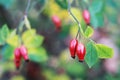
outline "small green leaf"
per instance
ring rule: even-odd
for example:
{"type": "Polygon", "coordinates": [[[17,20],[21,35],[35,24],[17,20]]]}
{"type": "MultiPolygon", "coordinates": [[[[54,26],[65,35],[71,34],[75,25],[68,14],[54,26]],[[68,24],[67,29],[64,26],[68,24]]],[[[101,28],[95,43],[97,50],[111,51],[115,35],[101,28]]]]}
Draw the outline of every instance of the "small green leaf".
{"type": "Polygon", "coordinates": [[[87,50],[85,57],[85,61],[88,65],[90,69],[98,60],[98,57],[96,48],[93,42],[91,41],[89,42],[88,43],[86,47],[86,52],[87,50]]]}
{"type": "Polygon", "coordinates": [[[19,43],[18,35],[16,35],[16,29],[15,29],[13,30],[12,30],[9,36],[6,41],[7,43],[8,44],[12,46],[16,47],[20,44],[19,43]]]}
{"type": "Polygon", "coordinates": [[[2,38],[1,29],[0,32],[0,45],[3,45],[5,42],[6,41],[2,38]]]}
{"type": "Polygon", "coordinates": [[[101,44],[96,44],[97,51],[99,58],[112,58],[114,53],[113,49],[105,45],[101,44]]]}
{"type": "Polygon", "coordinates": [[[0,44],[4,44],[6,40],[7,39],[9,34],[9,30],[6,24],[4,25],[3,25],[0,31],[0,44]]]}
{"type": "Polygon", "coordinates": [[[9,34],[9,30],[7,25],[6,24],[4,25],[3,26],[1,30],[1,34],[4,36],[2,37],[6,39],[7,38],[9,34]]]}
{"type": "Polygon", "coordinates": [[[34,37],[29,37],[29,40],[24,41],[24,43],[26,46],[28,48],[41,46],[41,45],[43,42],[44,38],[43,37],[39,35],[35,35],[34,37]]]}
{"type": "Polygon", "coordinates": [[[13,35],[15,36],[12,36],[7,39],[7,43],[12,46],[17,47],[19,44],[19,40],[17,35],[13,35]]]}
{"type": "Polygon", "coordinates": [[[27,40],[28,38],[28,37],[32,36],[30,37],[34,37],[36,34],[36,30],[34,29],[29,29],[31,30],[27,30],[23,33],[22,38],[23,40],[27,40]]]}
{"type": "Polygon", "coordinates": [[[31,29],[31,26],[29,21],[27,17],[28,16],[24,16],[25,20],[25,27],[26,25],[27,29],[31,29]]]}
{"type": "Polygon", "coordinates": [[[56,2],[61,8],[66,9],[67,9],[67,0],[55,0],[56,2]]]}
{"type": "Polygon", "coordinates": [[[47,61],[48,57],[47,58],[46,50],[44,48],[40,47],[41,48],[29,48],[28,51],[30,60],[36,62],[43,62],[47,61]]]}
{"type": "Polygon", "coordinates": [[[89,25],[85,31],[84,35],[86,35],[84,36],[88,38],[91,37],[93,35],[94,31],[89,25]]]}
{"type": "Polygon", "coordinates": [[[5,45],[2,50],[2,56],[4,60],[10,60],[12,55],[13,55],[14,47],[13,47],[9,45],[5,45]]]}
{"type": "Polygon", "coordinates": [[[22,38],[23,41],[25,46],[28,48],[35,47],[37,47],[41,45],[44,39],[43,36],[39,35],[37,35],[35,30],[33,29],[29,30],[28,30],[23,33],[22,38]]]}

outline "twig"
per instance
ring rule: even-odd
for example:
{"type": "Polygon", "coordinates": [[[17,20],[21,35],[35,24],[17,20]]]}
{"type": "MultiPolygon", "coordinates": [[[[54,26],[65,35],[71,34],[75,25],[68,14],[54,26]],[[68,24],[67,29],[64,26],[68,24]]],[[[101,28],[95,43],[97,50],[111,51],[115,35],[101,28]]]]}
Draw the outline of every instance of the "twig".
{"type": "Polygon", "coordinates": [[[68,11],[69,13],[77,23],[78,25],[78,29],[79,27],[76,37],[76,39],[80,31],[82,34],[82,28],[80,23],[76,17],[75,17],[71,11],[71,5],[70,0],[68,0],[68,11]]]}
{"type": "Polygon", "coordinates": [[[17,27],[16,34],[18,34],[19,38],[19,43],[21,44],[22,43],[21,36],[21,32],[20,27],[21,29],[24,25],[24,16],[27,16],[28,14],[29,9],[31,1],[32,0],[28,0],[27,6],[25,10],[24,15],[20,20],[19,25],[17,27]]]}
{"type": "Polygon", "coordinates": [[[25,15],[28,15],[28,13],[30,6],[31,0],[28,0],[28,2],[27,6],[25,10],[25,15]]]}
{"type": "Polygon", "coordinates": [[[47,4],[48,4],[48,0],[45,0],[44,6],[43,6],[39,12],[40,15],[44,9],[45,9],[47,4]]]}

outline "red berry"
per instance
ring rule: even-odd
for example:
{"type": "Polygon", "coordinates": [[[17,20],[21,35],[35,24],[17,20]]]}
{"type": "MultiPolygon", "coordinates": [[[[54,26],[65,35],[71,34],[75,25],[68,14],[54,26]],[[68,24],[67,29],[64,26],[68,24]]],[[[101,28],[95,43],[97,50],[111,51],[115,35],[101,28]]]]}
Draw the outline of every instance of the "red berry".
{"type": "Polygon", "coordinates": [[[26,47],[23,45],[20,47],[20,52],[24,59],[24,60],[28,62],[29,61],[28,54],[26,47]]]}
{"type": "Polygon", "coordinates": [[[82,14],[84,19],[86,23],[86,24],[90,24],[90,14],[88,10],[84,10],[82,14]]]}
{"type": "Polygon", "coordinates": [[[81,43],[80,42],[77,46],[76,51],[79,61],[82,62],[84,61],[84,57],[86,53],[86,50],[85,46],[81,43]]]}
{"type": "Polygon", "coordinates": [[[21,57],[20,50],[21,49],[17,48],[14,50],[15,62],[16,67],[18,70],[20,65],[21,59],[21,57]]]}
{"type": "Polygon", "coordinates": [[[76,48],[78,44],[78,43],[77,39],[72,39],[70,42],[69,48],[70,52],[72,58],[75,58],[76,48]]]}
{"type": "Polygon", "coordinates": [[[14,54],[16,61],[19,61],[21,59],[21,55],[19,51],[19,48],[17,48],[14,50],[14,54]]]}
{"type": "Polygon", "coordinates": [[[21,62],[21,60],[18,61],[18,59],[17,61],[15,57],[15,63],[16,69],[19,69],[21,62]]]}
{"type": "Polygon", "coordinates": [[[54,24],[57,30],[60,30],[61,28],[61,21],[59,17],[55,15],[52,16],[52,21],[54,24]]]}

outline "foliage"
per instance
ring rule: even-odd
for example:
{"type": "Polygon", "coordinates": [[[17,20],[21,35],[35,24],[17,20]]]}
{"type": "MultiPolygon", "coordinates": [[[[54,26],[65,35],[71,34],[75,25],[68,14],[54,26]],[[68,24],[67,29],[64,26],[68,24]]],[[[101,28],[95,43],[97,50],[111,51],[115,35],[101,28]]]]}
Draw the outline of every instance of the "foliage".
{"type": "Polygon", "coordinates": [[[89,67],[91,68],[98,60],[98,55],[95,45],[91,40],[87,45],[86,47],[87,51],[86,53],[85,60],[89,67]]]}
{"type": "MultiPolygon", "coordinates": [[[[115,42],[117,38],[119,44],[119,28],[118,30],[119,22],[119,11],[120,4],[119,6],[120,1],[119,0],[113,1],[115,0],[71,0],[73,5],[72,4],[71,10],[72,12],[77,18],[81,24],[82,30],[82,32],[80,32],[80,37],[79,42],[83,42],[85,44],[86,50],[86,54],[84,63],[79,63],[77,58],[73,61],[74,60],[70,58],[68,47],[67,48],[68,44],[70,38],[75,38],[79,28],[77,24],[73,22],[75,21],[68,13],[67,7],[68,5],[67,0],[30,0],[32,1],[30,10],[28,15],[29,19],[26,16],[25,21],[25,27],[26,25],[25,31],[21,31],[21,35],[15,34],[16,33],[17,29],[9,29],[6,24],[0,27],[0,68],[5,71],[11,70],[15,70],[14,62],[13,61],[14,57],[13,52],[14,54],[14,49],[20,45],[20,41],[23,41],[24,45],[28,48],[28,54],[31,61],[38,63],[45,63],[46,65],[41,64],[43,70],[44,71],[42,71],[47,80],[71,80],[69,79],[78,80],[89,80],[87,79],[96,80],[119,80],[120,78],[118,73],[116,78],[116,76],[111,76],[115,73],[109,75],[105,72],[108,70],[103,69],[104,67],[103,61],[100,59],[105,59],[112,58],[114,54],[112,53],[114,53],[113,49],[105,45],[94,42],[96,41],[91,40],[92,35],[93,36],[96,29],[104,29],[106,28],[106,26],[109,31],[109,35],[113,34],[111,35],[115,42]],[[56,15],[61,19],[62,23],[62,28],[61,32],[58,33],[54,31],[54,26],[51,20],[51,15],[56,15]],[[88,27],[83,19],[82,14],[83,9],[88,9],[90,13],[91,17],[91,23],[88,27]],[[57,60],[53,60],[58,64],[57,66],[54,62],[53,65],[58,67],[51,67],[52,63],[49,63],[49,62],[53,56],[57,58],[57,60]],[[63,73],[58,73],[59,69],[63,68],[63,73]],[[91,79],[91,78],[91,74],[93,74],[95,78],[91,79]],[[60,49],[61,50],[56,50],[56,46],[60,49]],[[42,34],[37,34],[37,32],[43,34],[44,36],[40,35],[42,34]],[[57,53],[54,55],[53,51],[57,53]],[[101,73],[99,73],[103,70],[101,69],[105,70],[101,73]],[[41,11],[42,8],[45,9],[41,11]],[[48,54],[49,52],[49,58],[48,56],[47,52],[48,54]],[[35,29],[32,28],[37,28],[35,29]],[[45,41],[47,40],[48,42],[45,41]],[[86,67],[88,66],[89,68],[86,67]]],[[[19,11],[21,10],[25,10],[20,5],[16,5],[12,3],[19,2],[17,3],[21,2],[21,1],[25,3],[25,1],[23,0],[17,1],[19,0],[0,0],[0,5],[4,6],[9,11],[11,11],[10,16],[15,17],[19,15],[16,13],[24,13],[19,11]],[[14,9],[16,8],[17,10],[14,9]]],[[[13,80],[17,79],[24,80],[21,75],[20,76],[16,76],[10,79],[13,80]]],[[[0,77],[1,79],[1,75],[2,71],[0,71],[0,77]]],[[[0,20],[2,19],[0,15],[0,20]]],[[[15,19],[17,22],[16,18],[15,19]]],[[[0,24],[1,25],[1,21],[0,24]]]]}
{"type": "MultiPolygon", "coordinates": [[[[30,30],[26,30],[22,35],[22,40],[24,44],[27,48],[28,49],[29,57],[31,61],[34,61],[40,63],[38,62],[43,62],[47,60],[47,56],[46,51],[41,45],[42,45],[44,39],[43,36],[36,34],[36,30],[34,29],[28,29],[30,30]]],[[[12,60],[14,59],[13,55],[14,51],[15,48],[19,46],[19,36],[15,34],[16,30],[14,30],[9,33],[9,31],[10,31],[7,26],[8,25],[3,25],[2,30],[1,28],[1,32],[0,36],[1,34],[0,42],[1,40],[1,45],[3,45],[3,42],[5,44],[2,50],[2,56],[4,60],[8,60],[12,59],[12,60]],[[9,37],[8,35],[9,34],[9,37]]]]}

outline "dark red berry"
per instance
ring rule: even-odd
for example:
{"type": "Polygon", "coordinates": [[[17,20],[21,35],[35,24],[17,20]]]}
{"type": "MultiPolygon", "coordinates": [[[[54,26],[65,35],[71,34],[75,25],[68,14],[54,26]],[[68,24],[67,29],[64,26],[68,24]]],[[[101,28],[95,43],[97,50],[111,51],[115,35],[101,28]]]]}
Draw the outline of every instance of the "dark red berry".
{"type": "Polygon", "coordinates": [[[14,51],[14,55],[17,61],[18,59],[18,62],[21,58],[21,55],[19,51],[21,50],[18,48],[17,47],[14,51]]]}
{"type": "Polygon", "coordinates": [[[20,69],[19,68],[21,64],[21,60],[18,61],[18,59],[17,61],[15,57],[15,63],[16,69],[20,69]]]}
{"type": "Polygon", "coordinates": [[[60,18],[56,15],[53,15],[52,17],[52,21],[54,24],[56,28],[56,30],[60,30],[61,28],[61,22],[60,18]]]}
{"type": "Polygon", "coordinates": [[[72,58],[75,58],[76,48],[78,44],[78,40],[76,39],[72,39],[70,42],[69,48],[70,52],[72,58]]]}
{"type": "Polygon", "coordinates": [[[26,62],[28,62],[29,61],[27,48],[23,45],[21,46],[20,47],[20,52],[26,62]]]}
{"type": "Polygon", "coordinates": [[[86,53],[86,50],[85,46],[81,43],[80,42],[77,46],[76,51],[79,61],[82,62],[84,61],[84,57],[86,53]]]}
{"type": "Polygon", "coordinates": [[[20,66],[21,58],[20,49],[18,48],[17,47],[14,51],[14,54],[15,58],[14,58],[16,67],[18,70],[20,66]]]}
{"type": "Polygon", "coordinates": [[[90,14],[88,10],[84,10],[82,14],[84,19],[86,23],[86,24],[90,24],[90,14]]]}

